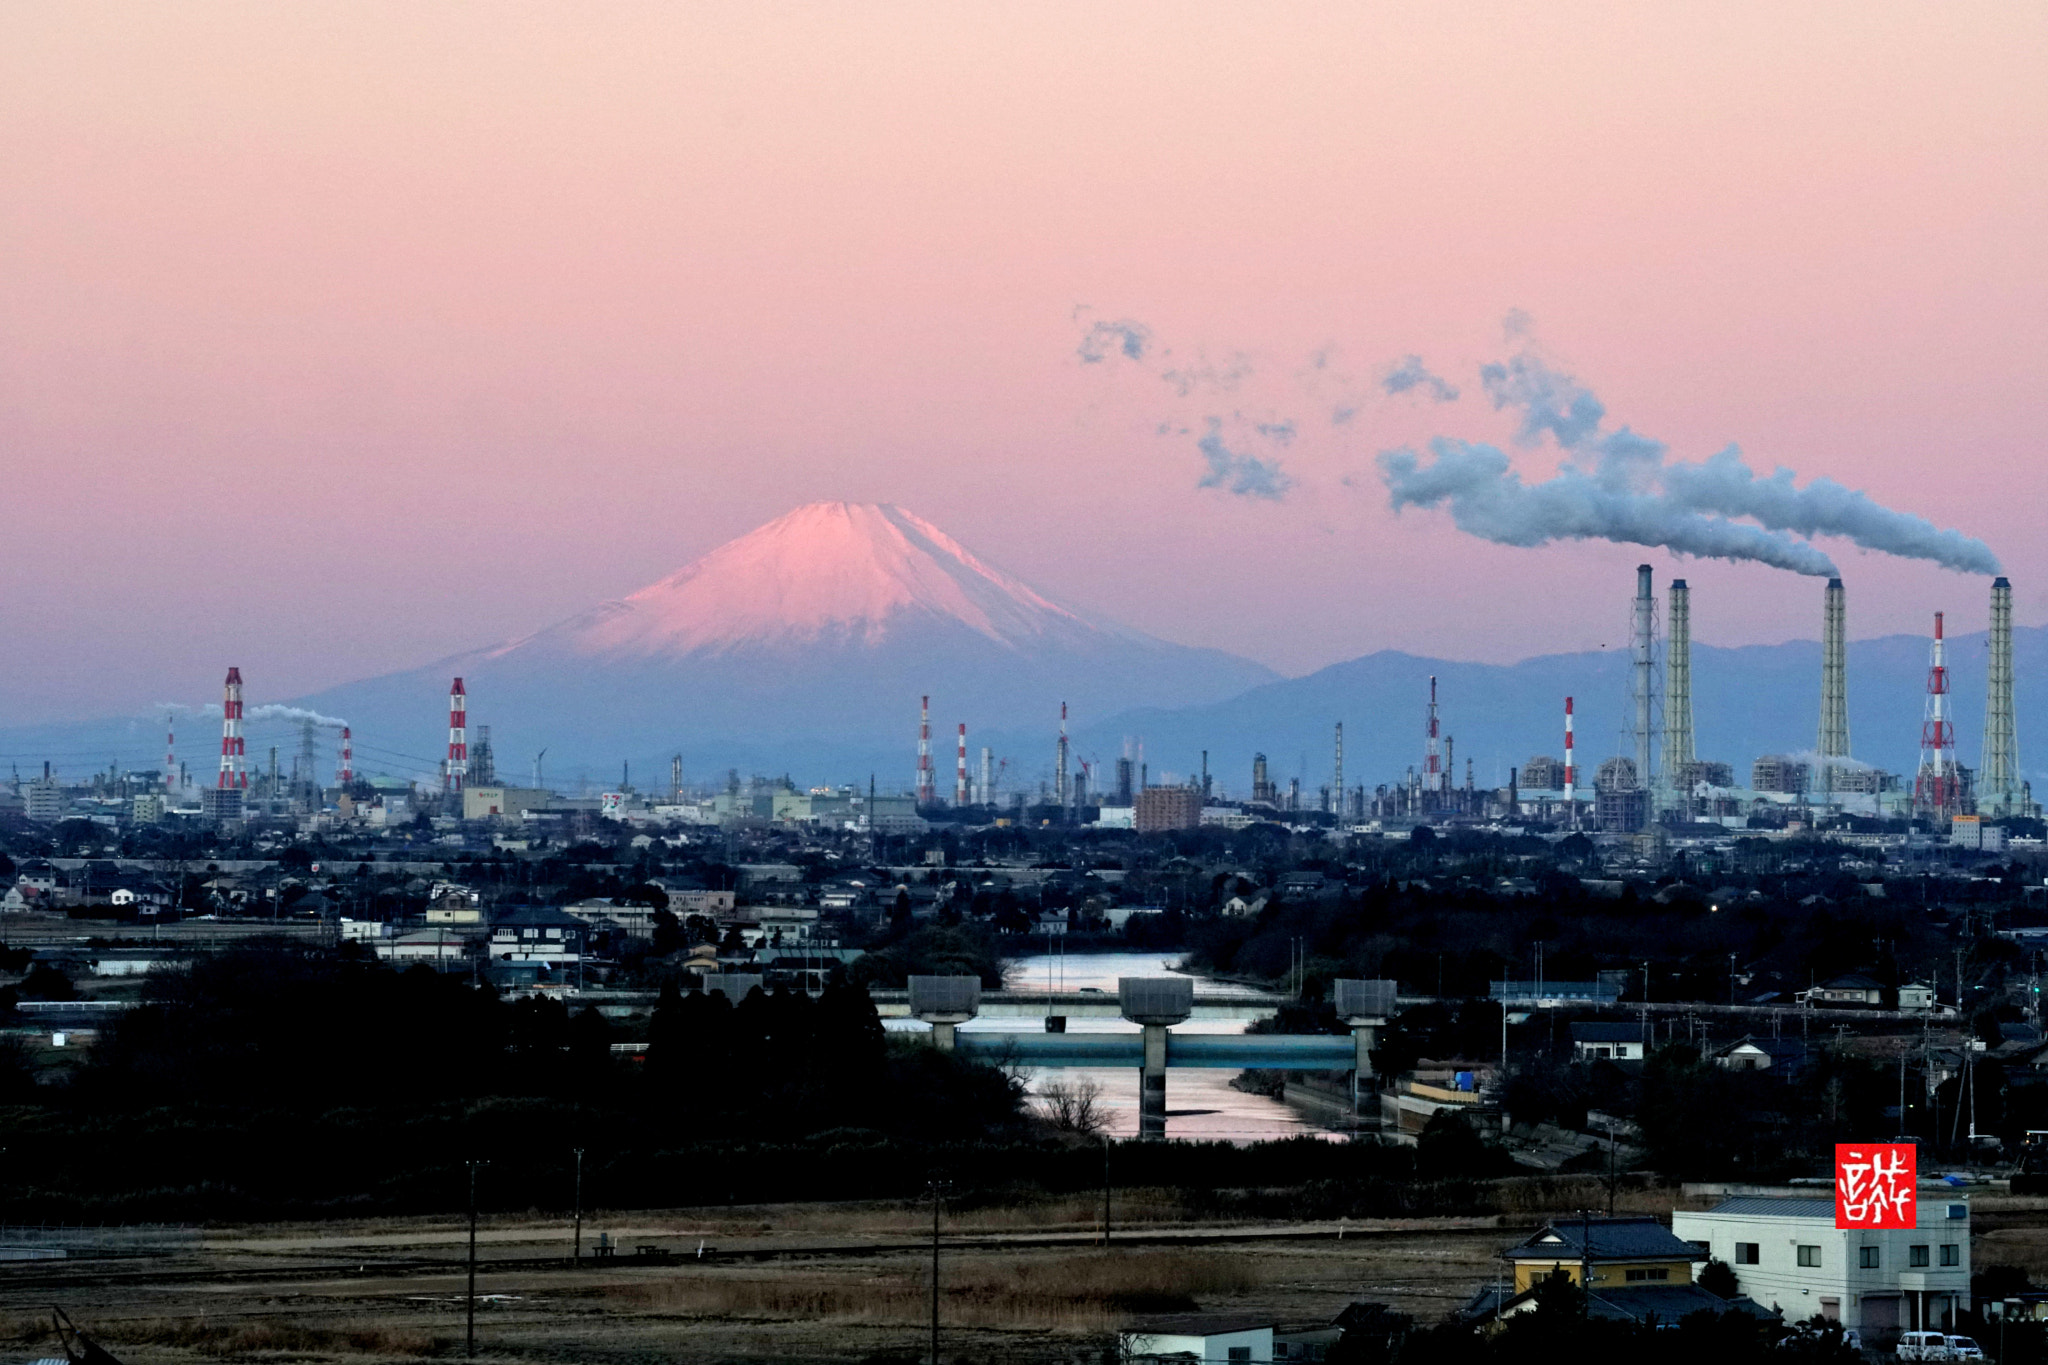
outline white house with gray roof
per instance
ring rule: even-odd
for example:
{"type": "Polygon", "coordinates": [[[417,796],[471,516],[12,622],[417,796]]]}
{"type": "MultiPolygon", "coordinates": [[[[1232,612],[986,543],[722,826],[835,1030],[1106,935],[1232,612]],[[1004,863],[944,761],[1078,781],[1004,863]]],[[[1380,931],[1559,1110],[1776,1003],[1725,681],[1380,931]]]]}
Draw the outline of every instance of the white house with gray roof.
{"type": "Polygon", "coordinates": [[[1675,1212],[1671,1229],[1679,1237],[1695,1243],[1737,1272],[1744,1295],[1782,1311],[1788,1322],[1820,1316],[1861,1332],[1867,1344],[1876,1345],[1903,1331],[1947,1329],[1968,1303],[1971,1268],[1970,1219],[1968,1199],[1935,1190],[1921,1190],[1917,1203],[1917,1227],[1910,1229],[1836,1229],[1833,1198],[1741,1197],[1728,1199],[1707,1212],[1675,1212]]]}

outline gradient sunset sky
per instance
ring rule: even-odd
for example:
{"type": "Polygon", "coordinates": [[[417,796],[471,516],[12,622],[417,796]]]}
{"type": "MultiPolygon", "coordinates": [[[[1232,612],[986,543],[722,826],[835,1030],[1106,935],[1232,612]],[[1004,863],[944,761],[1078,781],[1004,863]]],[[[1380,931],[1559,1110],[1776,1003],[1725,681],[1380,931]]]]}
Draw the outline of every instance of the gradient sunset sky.
{"type": "MultiPolygon", "coordinates": [[[[1600,395],[1611,416],[1697,460],[1736,442],[1754,468],[1828,477],[1991,544],[2014,581],[2020,624],[2048,621],[2048,79],[2048,9],[2033,4],[859,4],[0,4],[0,457],[9,475],[0,723],[68,718],[213,697],[229,661],[269,700],[520,634],[639,586],[806,500],[896,501],[1047,592],[1170,639],[1230,649],[1294,673],[1384,647],[1490,661],[1616,642],[1637,561],[1692,581],[1696,639],[1726,645],[1815,635],[1822,589],[1816,580],[1599,543],[1510,549],[1463,537],[1440,511],[1391,512],[1374,457],[1440,433],[1504,445],[1530,479],[1556,468],[1557,451],[1509,446],[1512,418],[1483,401],[1477,367],[1527,343],[1600,395]],[[1282,471],[1275,496],[1202,485],[1208,420],[1282,471]],[[1077,353],[1093,323],[1131,319],[1154,339],[1143,362],[1077,353]],[[1386,393],[1381,379],[1410,354],[1462,394],[1386,393]]],[[[1983,627],[1985,580],[1823,541],[1849,581],[1853,635],[1921,629],[1937,607],[1962,631],[1983,627]]]]}

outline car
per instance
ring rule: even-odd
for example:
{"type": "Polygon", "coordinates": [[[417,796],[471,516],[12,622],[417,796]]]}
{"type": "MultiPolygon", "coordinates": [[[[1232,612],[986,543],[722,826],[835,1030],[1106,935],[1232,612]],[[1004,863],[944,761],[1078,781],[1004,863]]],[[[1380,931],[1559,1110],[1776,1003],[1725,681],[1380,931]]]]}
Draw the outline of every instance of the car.
{"type": "Polygon", "coordinates": [[[1984,1352],[1972,1338],[1966,1336],[1948,1335],[1946,1341],[1950,1359],[1957,1361],[1982,1361],[1986,1359],[1984,1352]]]}
{"type": "Polygon", "coordinates": [[[1943,1333],[1927,1331],[1902,1333],[1896,1348],[1897,1358],[1901,1361],[1946,1361],[1951,1359],[1948,1339],[1943,1333]]]}

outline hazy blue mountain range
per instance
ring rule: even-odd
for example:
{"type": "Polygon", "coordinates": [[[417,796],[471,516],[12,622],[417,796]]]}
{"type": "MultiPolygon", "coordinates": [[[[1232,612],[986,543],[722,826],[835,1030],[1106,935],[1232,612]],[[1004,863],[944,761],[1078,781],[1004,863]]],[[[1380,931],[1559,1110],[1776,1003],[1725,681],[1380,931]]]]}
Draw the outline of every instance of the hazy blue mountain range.
{"type": "MultiPolygon", "coordinates": [[[[1222,702],[1182,708],[1148,708],[1080,726],[1076,747],[1082,754],[1114,760],[1126,737],[1141,737],[1153,772],[1191,773],[1206,746],[1213,772],[1235,793],[1248,792],[1253,752],[1266,752],[1276,782],[1298,775],[1309,793],[1330,780],[1333,722],[1345,721],[1346,785],[1389,783],[1423,756],[1429,676],[1437,675],[1442,730],[1454,739],[1459,783],[1469,757],[1479,786],[1505,784],[1508,769],[1536,753],[1562,757],[1562,699],[1575,695],[1579,763],[1586,772],[1624,747],[1620,727],[1628,714],[1629,661],[1625,652],[1608,650],[1532,658],[1508,666],[1452,662],[1385,651],[1256,688],[1222,702]]],[[[1820,647],[1817,640],[1735,648],[1693,644],[1693,673],[1697,755],[1734,763],[1741,782],[1754,756],[1813,750],[1818,726],[1820,647]]],[[[1928,657],[1926,638],[1902,635],[1850,642],[1848,691],[1854,753],[1868,763],[1909,774],[1917,763],[1928,657]]],[[[2015,667],[2022,766],[2030,781],[2048,770],[2029,745],[2030,734],[2048,743],[2048,628],[2015,629],[2015,667]]],[[[1975,767],[1981,742],[1987,636],[1981,632],[1948,640],[1957,745],[1962,762],[1975,767]]]]}
{"type": "MultiPolygon", "coordinates": [[[[952,794],[956,724],[967,721],[973,759],[985,743],[1007,761],[1002,790],[1033,790],[1050,781],[1061,701],[1071,705],[1074,758],[1094,762],[1102,786],[1127,742],[1141,746],[1154,780],[1194,774],[1204,748],[1225,791],[1247,793],[1253,752],[1266,752],[1276,782],[1299,775],[1308,794],[1330,779],[1332,723],[1345,722],[1347,784],[1392,783],[1421,759],[1429,675],[1438,676],[1443,731],[1454,740],[1458,782],[1469,758],[1479,785],[1496,785],[1532,754],[1561,755],[1562,698],[1577,697],[1580,765],[1588,772],[1620,749],[1628,670],[1625,654],[1609,650],[1486,666],[1380,652],[1289,680],[1234,654],[1171,644],[1058,602],[976,556],[933,525],[893,506],[822,502],[799,508],[640,591],[519,639],[294,699],[262,697],[260,660],[236,660],[250,678],[249,763],[259,769],[275,744],[288,768],[299,737],[287,707],[303,707],[353,726],[357,771],[435,780],[447,741],[446,696],[452,676],[466,679],[472,742],[489,725],[502,780],[526,783],[543,748],[549,786],[614,785],[627,762],[639,787],[663,786],[678,753],[690,783],[721,780],[726,770],[790,775],[802,784],[878,781],[885,790],[907,790],[914,779],[918,697],[930,694],[936,790],[952,794]]],[[[1764,647],[1694,647],[1698,755],[1735,763],[1741,781],[1757,754],[1811,750],[1817,725],[1819,644],[1811,641],[1764,647]]],[[[1913,635],[1851,643],[1849,696],[1856,755],[1897,772],[1916,764],[1928,643],[1913,635]]],[[[48,757],[73,781],[95,767],[154,768],[164,752],[161,714],[0,731],[0,753],[28,772],[48,757]]],[[[1961,758],[1974,765],[1981,739],[1985,643],[1983,632],[1950,641],[1961,758]]],[[[2023,768],[2036,717],[2048,726],[2048,627],[2015,631],[2023,768]]],[[[218,713],[179,717],[179,755],[201,781],[218,766],[218,713]]],[[[331,778],[337,732],[320,730],[315,773],[331,778]]]]}

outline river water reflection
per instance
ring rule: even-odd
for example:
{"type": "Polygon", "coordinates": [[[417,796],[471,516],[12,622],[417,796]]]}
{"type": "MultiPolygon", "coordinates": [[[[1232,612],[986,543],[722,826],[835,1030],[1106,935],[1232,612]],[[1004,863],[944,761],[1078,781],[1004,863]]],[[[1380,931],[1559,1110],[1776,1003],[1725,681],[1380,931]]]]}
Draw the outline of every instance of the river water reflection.
{"type": "MultiPolygon", "coordinates": [[[[1239,1073],[1228,1069],[1172,1068],[1167,1072],[1168,1137],[1189,1139],[1251,1141],[1323,1132],[1279,1101],[1234,1090],[1229,1083],[1239,1073]]],[[[1005,986],[1014,992],[1100,990],[1114,997],[1120,976],[1193,975],[1176,971],[1180,954],[1136,953],[1092,953],[1024,958],[1011,967],[1005,986]]],[[[1048,1081],[1093,1082],[1099,1087],[1098,1105],[1107,1115],[1109,1132],[1118,1137],[1136,1137],[1139,1075],[1137,1068],[1075,1068],[1036,1068],[1025,1073],[1026,1086],[1034,1095],[1048,1081]]],[[[1027,1018],[978,1019],[962,1026],[962,1030],[982,1033],[1043,1031],[1042,1020],[1027,1018]]],[[[1068,1019],[1068,1032],[1135,1032],[1137,1027],[1120,1019],[1068,1019]]],[[[1192,1020],[1176,1027],[1176,1032],[1242,1033],[1243,1020],[1192,1020]]],[[[1251,988],[1198,980],[1197,991],[1206,995],[1259,993],[1251,988]]],[[[889,1020],[890,1028],[923,1029],[915,1020],[889,1020]]]]}

